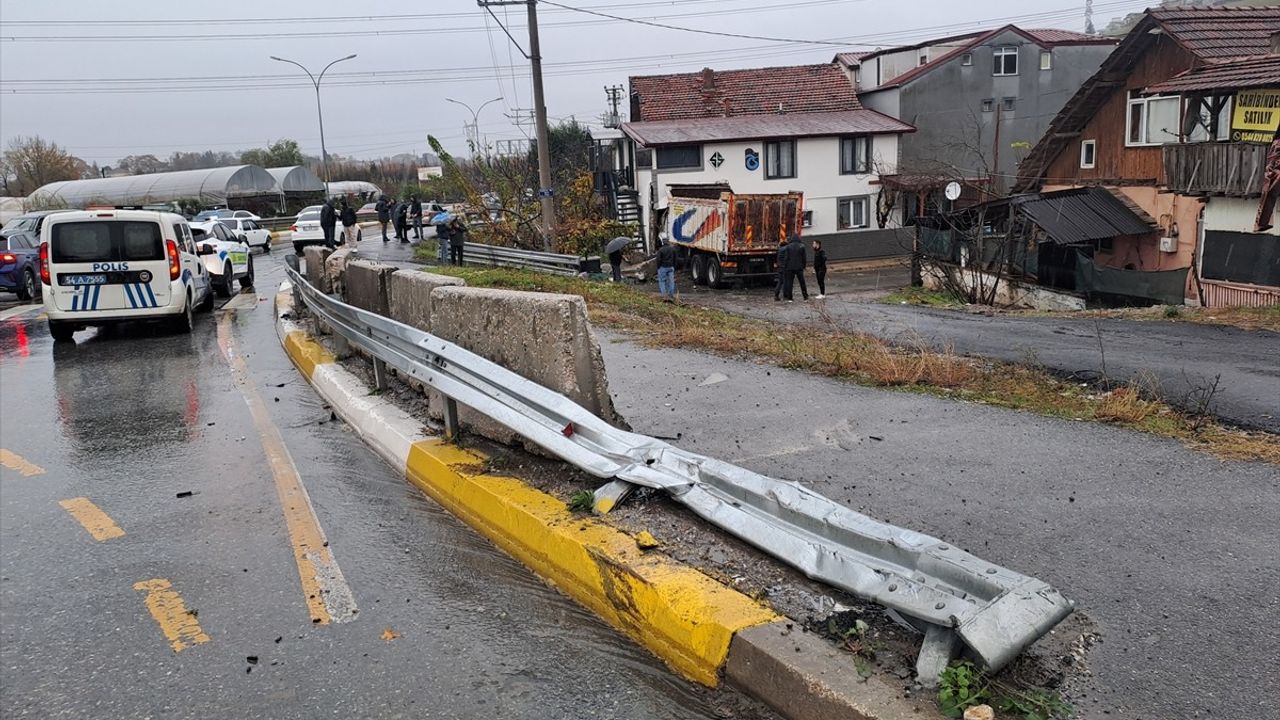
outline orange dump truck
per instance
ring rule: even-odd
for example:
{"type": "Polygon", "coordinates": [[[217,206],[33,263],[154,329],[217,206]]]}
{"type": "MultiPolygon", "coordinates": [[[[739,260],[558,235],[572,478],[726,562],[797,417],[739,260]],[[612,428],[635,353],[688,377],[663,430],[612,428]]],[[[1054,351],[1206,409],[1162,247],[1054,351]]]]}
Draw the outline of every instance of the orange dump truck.
{"type": "Polygon", "coordinates": [[[716,198],[683,197],[673,194],[669,198],[665,229],[668,238],[679,248],[684,267],[690,268],[694,283],[719,288],[735,280],[774,275],[775,260],[780,240],[799,236],[802,224],[803,193],[767,194],[737,194],[722,191],[716,198]]]}

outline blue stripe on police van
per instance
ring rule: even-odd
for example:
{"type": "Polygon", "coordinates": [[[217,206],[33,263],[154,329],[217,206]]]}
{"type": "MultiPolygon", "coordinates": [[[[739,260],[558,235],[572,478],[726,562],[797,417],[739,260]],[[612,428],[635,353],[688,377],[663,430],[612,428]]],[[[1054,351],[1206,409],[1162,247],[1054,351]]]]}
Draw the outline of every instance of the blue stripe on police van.
{"type": "Polygon", "coordinates": [[[143,283],[142,285],[145,289],[150,302],[150,307],[158,307],[158,302],[156,297],[149,283],[143,283]]]}
{"type": "Polygon", "coordinates": [[[101,285],[94,285],[92,288],[91,310],[97,310],[101,291],[101,285]]]}
{"type": "Polygon", "coordinates": [[[74,311],[79,311],[80,292],[80,288],[76,287],[73,291],[71,310],[74,311]]]}
{"type": "Polygon", "coordinates": [[[123,285],[126,296],[130,306],[130,308],[137,308],[138,306],[135,300],[132,290],[131,285],[127,283],[123,285]]]}

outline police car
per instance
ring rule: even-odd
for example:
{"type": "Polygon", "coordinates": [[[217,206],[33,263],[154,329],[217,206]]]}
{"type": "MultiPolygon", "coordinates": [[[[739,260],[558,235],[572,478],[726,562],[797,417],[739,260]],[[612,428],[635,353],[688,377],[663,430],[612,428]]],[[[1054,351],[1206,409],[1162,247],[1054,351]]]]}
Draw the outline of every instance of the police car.
{"type": "Polygon", "coordinates": [[[242,289],[252,288],[254,277],[253,262],[249,245],[218,219],[199,223],[192,223],[191,227],[198,253],[211,277],[214,289],[220,297],[231,297],[234,282],[238,280],[242,289]]]}
{"type": "Polygon", "coordinates": [[[163,320],[179,332],[191,332],[195,310],[208,311],[214,306],[210,275],[201,262],[188,223],[182,216],[173,213],[133,210],[64,211],[47,217],[40,232],[39,271],[49,329],[55,341],[71,340],[74,332],[82,328],[138,320],[163,320]]]}

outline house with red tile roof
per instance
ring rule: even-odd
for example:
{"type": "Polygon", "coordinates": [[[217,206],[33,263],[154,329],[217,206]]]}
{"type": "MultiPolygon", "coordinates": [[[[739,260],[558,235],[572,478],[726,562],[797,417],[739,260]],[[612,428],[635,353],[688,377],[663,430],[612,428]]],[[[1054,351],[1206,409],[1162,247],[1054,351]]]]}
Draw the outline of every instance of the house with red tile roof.
{"type": "Polygon", "coordinates": [[[944,205],[942,187],[953,181],[981,187],[982,194],[998,195],[1009,187],[1022,153],[1042,135],[1049,121],[1119,42],[1115,39],[1055,29],[1025,29],[1010,24],[993,30],[940,38],[915,45],[836,55],[834,59],[852,81],[863,105],[916,126],[917,132],[903,138],[899,156],[900,177],[888,182],[920,197],[920,203],[900,202],[907,221],[917,212],[928,213],[944,205]]]}
{"type": "Polygon", "coordinates": [[[911,241],[885,209],[879,179],[882,173],[895,173],[900,137],[914,131],[912,125],[863,106],[843,71],[833,63],[720,71],[707,68],[700,72],[630,77],[630,121],[622,124],[625,142],[618,165],[623,184],[636,189],[646,244],[652,248],[672,191],[696,185],[704,193],[717,187],[741,194],[802,192],[804,196],[804,237],[821,238],[831,259],[901,255],[910,251],[911,241]]]}
{"type": "MultiPolygon", "coordinates": [[[[1075,249],[1098,269],[1183,273],[1185,302],[1213,307],[1280,305],[1280,235],[1275,214],[1280,184],[1280,56],[1280,7],[1164,7],[1148,10],[1091,78],[1067,101],[1020,166],[1016,191],[1031,191],[1101,185],[1124,196],[1157,222],[1158,231],[1075,249]]],[[[1132,294],[1141,301],[1140,287],[1132,294]]]]}

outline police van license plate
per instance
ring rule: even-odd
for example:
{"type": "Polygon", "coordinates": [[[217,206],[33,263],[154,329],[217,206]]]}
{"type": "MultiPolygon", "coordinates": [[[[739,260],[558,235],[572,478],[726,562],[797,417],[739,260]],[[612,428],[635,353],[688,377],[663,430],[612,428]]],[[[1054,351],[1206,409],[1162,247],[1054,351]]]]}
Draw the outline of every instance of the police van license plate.
{"type": "Polygon", "coordinates": [[[106,284],[108,279],[106,274],[72,274],[63,276],[60,280],[61,284],[77,286],[86,285],[95,285],[106,284]]]}

